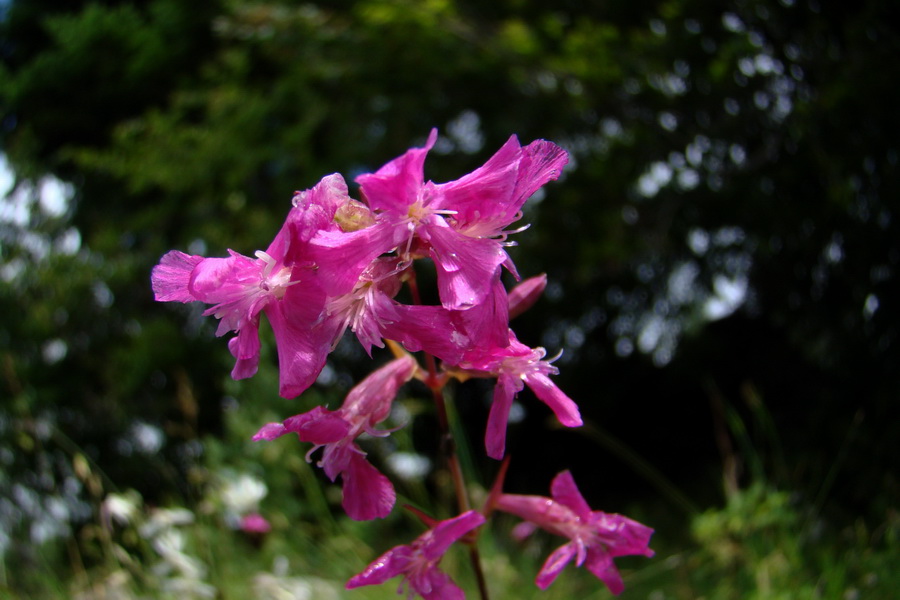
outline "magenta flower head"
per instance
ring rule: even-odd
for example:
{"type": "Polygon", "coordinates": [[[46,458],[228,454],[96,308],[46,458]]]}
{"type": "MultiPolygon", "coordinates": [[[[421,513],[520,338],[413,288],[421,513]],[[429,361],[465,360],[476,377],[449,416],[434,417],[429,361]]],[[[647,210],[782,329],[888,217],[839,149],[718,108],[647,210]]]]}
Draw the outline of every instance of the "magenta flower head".
{"type": "Polygon", "coordinates": [[[648,546],[653,529],[620,515],[592,511],[579,491],[570,472],[564,471],[556,476],[551,485],[552,498],[511,494],[500,494],[494,505],[495,509],[513,514],[525,520],[515,531],[523,537],[538,527],[560,536],[567,537],[570,541],[557,549],[547,559],[536,578],[536,586],[545,590],[574,557],[577,566],[585,565],[587,569],[605,583],[614,594],[620,594],[624,588],[622,579],[613,561],[613,557],[629,555],[653,556],[654,552],[648,546]]]}
{"type": "Polygon", "coordinates": [[[308,240],[321,228],[331,226],[332,216],[339,206],[350,201],[343,178],[336,174],[325,178],[312,189],[298,194],[284,224],[266,251],[257,251],[255,259],[230,250],[228,258],[206,258],[175,251],[168,252],[152,271],[151,280],[156,301],[199,302],[214,305],[204,313],[220,319],[217,336],[233,331],[238,334],[227,344],[236,360],[232,375],[236,379],[250,377],[257,372],[260,348],[258,332],[260,313],[265,313],[270,321],[276,340],[280,369],[280,394],[287,398],[300,394],[314,382],[324,364],[334,332],[316,325],[326,300],[308,255],[308,240]]]}
{"type": "Polygon", "coordinates": [[[566,152],[554,144],[539,139],[523,148],[514,136],[480,168],[455,181],[439,184],[424,180],[424,160],[437,140],[437,130],[432,130],[424,147],[411,149],[372,173],[357,177],[362,194],[376,217],[371,226],[341,235],[330,232],[320,234],[314,243],[318,248],[317,262],[335,274],[327,283],[329,293],[338,293],[353,285],[362,271],[377,256],[395,249],[404,261],[416,255],[432,257],[436,268],[442,306],[454,310],[464,310],[485,302],[502,264],[515,274],[515,268],[502,246],[509,232],[505,228],[520,218],[523,203],[546,182],[558,178],[568,159],[566,152]],[[338,265],[346,267],[339,271],[329,267],[338,265]]]}
{"type": "Polygon", "coordinates": [[[271,524],[261,514],[253,512],[245,515],[241,518],[240,525],[240,529],[246,533],[262,535],[271,531],[271,524]]]}
{"type": "Polygon", "coordinates": [[[362,274],[351,292],[327,299],[322,318],[322,326],[333,332],[335,344],[347,328],[353,331],[370,357],[373,346],[384,347],[383,337],[399,342],[410,352],[423,350],[447,362],[455,363],[462,357],[463,351],[461,347],[462,340],[469,340],[465,333],[469,323],[440,306],[410,305],[401,304],[393,299],[401,287],[400,275],[403,267],[399,266],[397,257],[375,258],[362,274]]]}
{"type": "Polygon", "coordinates": [[[373,372],[350,391],[342,407],[334,412],[319,406],[306,413],[291,417],[282,423],[270,423],[264,426],[253,436],[252,440],[271,440],[289,433],[296,433],[301,441],[314,443],[314,447],[307,454],[307,458],[320,447],[324,447],[323,455],[318,464],[333,482],[340,474],[343,484],[343,508],[353,520],[368,520],[385,517],[392,509],[397,496],[390,481],[367,461],[364,453],[355,440],[364,433],[380,437],[386,436],[390,432],[376,430],[375,426],[386,418],[400,386],[411,379],[417,367],[415,360],[409,355],[404,355],[373,372]]]}
{"type": "Polygon", "coordinates": [[[509,329],[509,345],[505,347],[482,347],[473,349],[459,365],[464,371],[497,377],[493,400],[488,419],[485,437],[487,454],[493,458],[500,460],[505,452],[506,434],[509,414],[515,395],[527,385],[554,413],[561,424],[567,427],[576,427],[583,424],[577,404],[554,384],[548,375],[559,373],[558,369],[545,359],[546,351],[542,348],[530,348],[517,340],[513,332],[509,329]]]}
{"type": "Polygon", "coordinates": [[[427,600],[464,600],[464,592],[437,566],[447,549],[464,535],[484,523],[485,519],[480,513],[470,510],[454,518],[440,522],[423,534],[410,544],[394,547],[374,561],[362,572],[352,577],[346,584],[347,590],[362,586],[380,584],[398,575],[404,578],[397,593],[402,595],[404,583],[408,585],[408,599],[416,594],[427,600]]]}

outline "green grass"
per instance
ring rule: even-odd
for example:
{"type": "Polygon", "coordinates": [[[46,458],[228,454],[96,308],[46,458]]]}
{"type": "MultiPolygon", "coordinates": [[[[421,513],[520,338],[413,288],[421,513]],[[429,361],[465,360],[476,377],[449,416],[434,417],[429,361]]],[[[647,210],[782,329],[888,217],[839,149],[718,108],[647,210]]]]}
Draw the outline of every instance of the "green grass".
{"type": "MultiPolygon", "coordinates": [[[[249,441],[259,424],[290,414],[284,408],[249,404],[229,413],[227,438],[205,440],[203,461],[190,476],[197,493],[191,499],[173,498],[170,504],[191,506],[192,521],[169,528],[179,552],[166,561],[158,533],[148,532],[147,525],[161,515],[134,495],[136,513],[127,525],[102,517],[101,500],[109,497],[111,483],[90,464],[79,464],[80,472],[97,487],[95,519],[80,528],[73,539],[6,555],[0,575],[0,598],[24,598],[97,600],[117,598],[178,599],[209,597],[224,600],[300,598],[357,600],[397,598],[398,578],[381,585],[345,591],[344,582],[393,545],[408,543],[423,531],[423,526],[399,505],[409,503],[437,513],[422,482],[398,485],[398,507],[384,520],[360,523],[348,519],[340,509],[340,489],[303,458],[308,447],[289,435],[267,444],[249,441]],[[228,526],[228,508],[221,492],[227,479],[243,472],[266,484],[267,492],[257,508],[272,524],[272,532],[258,539],[228,526]],[[185,577],[185,565],[194,569],[193,577],[185,577]]],[[[786,472],[774,427],[758,397],[749,398],[755,427],[750,428],[725,404],[720,425],[735,441],[735,451],[749,464],[753,483],[741,487],[727,477],[722,504],[705,510],[608,433],[588,425],[582,433],[645,475],[658,491],[656,497],[641,502],[625,513],[655,528],[654,558],[624,557],[616,560],[627,586],[621,599],[682,600],[891,599],[900,586],[900,512],[890,507],[879,517],[840,522],[827,518],[827,481],[806,492],[778,473],[786,472]]],[[[508,537],[515,520],[502,514],[485,526],[478,544],[492,600],[599,600],[613,597],[587,570],[570,565],[547,591],[540,591],[532,583],[544,560],[564,540],[539,532],[521,544],[508,537]]],[[[467,552],[455,546],[441,564],[473,600],[478,597],[467,552]]],[[[412,442],[407,430],[399,430],[390,441],[404,448],[412,442]]],[[[462,453],[464,465],[474,470],[471,454],[462,453]]],[[[466,449],[461,430],[457,431],[457,442],[466,449]]],[[[295,413],[307,409],[293,405],[295,413]]]]}
{"type": "MultiPolygon", "coordinates": [[[[741,599],[850,598],[892,599],[900,585],[897,561],[900,556],[900,517],[892,512],[874,529],[860,522],[840,530],[804,518],[805,505],[796,504],[789,493],[754,485],[733,495],[724,507],[706,511],[687,524],[684,537],[655,537],[652,545],[657,551],[655,558],[629,557],[616,559],[627,585],[621,598],[737,600],[741,599]]],[[[411,540],[422,528],[401,510],[376,523],[355,523],[341,516],[324,523],[294,521],[273,510],[273,531],[259,541],[223,525],[218,514],[197,512],[195,522],[175,528],[184,535],[183,552],[203,566],[202,582],[216,599],[275,598],[327,598],[370,599],[395,598],[399,578],[384,585],[344,590],[344,582],[390,546],[411,540]]],[[[175,587],[177,573],[160,572],[161,555],[138,532],[143,513],[133,526],[108,528],[98,523],[83,529],[78,542],[45,549],[28,571],[6,570],[7,584],[0,596],[11,598],[200,598],[175,587]]],[[[611,594],[586,571],[570,565],[547,591],[540,592],[532,581],[546,555],[563,540],[542,533],[520,545],[506,536],[512,521],[503,518],[486,529],[479,545],[493,600],[540,598],[547,600],[611,598],[611,594]]],[[[467,554],[460,548],[452,548],[441,565],[468,593],[468,598],[477,598],[467,554]]],[[[677,523],[667,523],[663,530],[677,530],[677,523]]]]}

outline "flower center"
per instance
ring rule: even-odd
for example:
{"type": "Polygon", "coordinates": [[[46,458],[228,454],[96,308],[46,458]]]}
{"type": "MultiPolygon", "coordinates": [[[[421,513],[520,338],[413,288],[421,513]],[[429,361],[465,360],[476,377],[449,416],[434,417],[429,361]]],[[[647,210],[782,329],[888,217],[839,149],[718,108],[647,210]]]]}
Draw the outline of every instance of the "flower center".
{"type": "Polygon", "coordinates": [[[423,219],[433,212],[425,206],[421,198],[409,205],[407,217],[414,225],[418,225],[423,219]]]}
{"type": "Polygon", "coordinates": [[[368,307],[366,302],[373,287],[373,281],[360,280],[351,292],[331,299],[326,308],[326,314],[337,316],[342,322],[342,330],[349,326],[352,331],[356,332],[366,315],[368,307]]]}
{"type": "Polygon", "coordinates": [[[279,301],[283,298],[288,287],[300,281],[291,281],[292,268],[284,265],[276,269],[277,261],[264,251],[256,251],[255,256],[262,261],[265,265],[261,274],[261,278],[259,284],[259,288],[279,301]]]}
{"type": "Polygon", "coordinates": [[[550,363],[542,360],[546,355],[546,351],[542,348],[538,347],[523,355],[507,357],[503,359],[502,370],[515,376],[523,379],[528,375],[535,371],[548,369],[552,371],[556,369],[548,364],[550,363]]]}

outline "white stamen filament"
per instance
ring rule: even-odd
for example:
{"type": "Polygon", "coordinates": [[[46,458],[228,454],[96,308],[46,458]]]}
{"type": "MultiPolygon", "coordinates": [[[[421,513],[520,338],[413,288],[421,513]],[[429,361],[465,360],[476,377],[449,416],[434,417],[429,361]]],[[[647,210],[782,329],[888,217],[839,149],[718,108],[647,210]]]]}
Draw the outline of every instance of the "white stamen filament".
{"type": "Polygon", "coordinates": [[[300,280],[291,281],[292,270],[289,266],[284,266],[272,274],[278,262],[264,251],[256,251],[254,255],[266,265],[261,274],[261,278],[259,286],[263,291],[271,293],[277,299],[282,299],[288,287],[300,282],[300,280]]]}

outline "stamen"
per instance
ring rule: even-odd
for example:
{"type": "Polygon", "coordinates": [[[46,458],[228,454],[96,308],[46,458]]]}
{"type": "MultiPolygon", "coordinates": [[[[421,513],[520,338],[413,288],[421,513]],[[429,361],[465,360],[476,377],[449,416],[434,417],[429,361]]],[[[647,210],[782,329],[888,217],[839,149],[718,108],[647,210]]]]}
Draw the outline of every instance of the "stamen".
{"type": "Polygon", "coordinates": [[[502,243],[505,243],[509,235],[517,234],[522,232],[530,228],[531,224],[526,224],[516,229],[501,231],[499,235],[496,239],[502,243]]]}
{"type": "MultiPolygon", "coordinates": [[[[321,445],[315,445],[306,453],[305,458],[306,462],[310,464],[312,463],[312,454],[322,447],[321,445]]],[[[320,463],[319,466],[321,466],[320,463]]]]}
{"type": "MultiPolygon", "coordinates": [[[[558,352],[552,357],[544,361],[551,364],[560,358],[563,354],[564,349],[560,348],[558,352]]],[[[540,348],[544,353],[544,355],[546,355],[546,351],[542,348],[540,348]]]]}
{"type": "Polygon", "coordinates": [[[507,235],[510,234],[517,234],[523,232],[532,226],[528,223],[514,230],[510,230],[505,232],[507,235]]]}
{"type": "Polygon", "coordinates": [[[268,278],[276,263],[275,259],[266,253],[265,251],[257,250],[254,255],[259,259],[263,261],[266,265],[263,271],[263,277],[268,278]]]}

